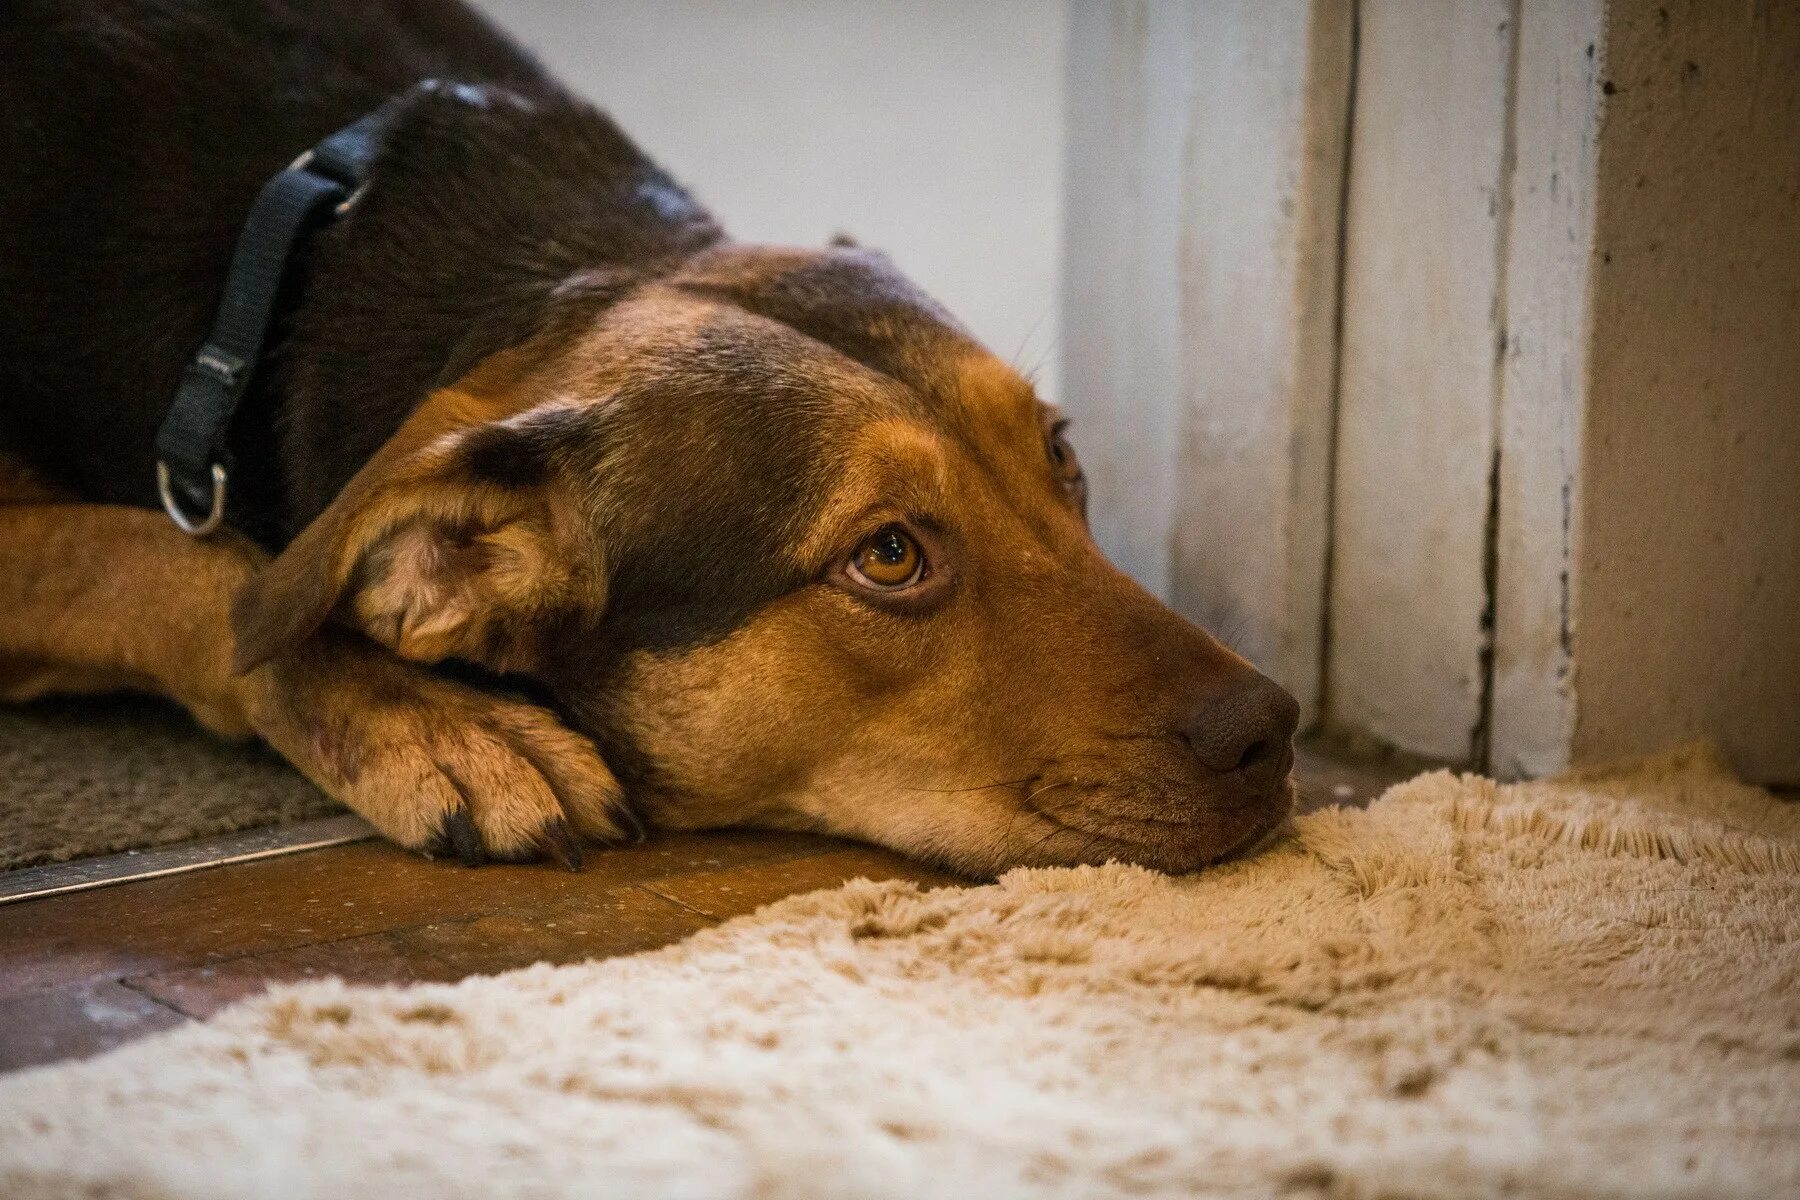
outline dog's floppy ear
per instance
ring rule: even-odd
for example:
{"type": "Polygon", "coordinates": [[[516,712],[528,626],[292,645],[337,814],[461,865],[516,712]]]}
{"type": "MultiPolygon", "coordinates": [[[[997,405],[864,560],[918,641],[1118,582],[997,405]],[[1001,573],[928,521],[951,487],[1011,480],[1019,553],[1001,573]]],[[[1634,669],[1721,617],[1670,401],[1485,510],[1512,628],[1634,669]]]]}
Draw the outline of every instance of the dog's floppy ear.
{"type": "Polygon", "coordinates": [[[234,603],[235,667],[242,673],[299,644],[333,616],[415,662],[460,658],[500,672],[528,671],[541,663],[546,640],[564,622],[599,610],[605,572],[596,548],[578,544],[571,496],[557,484],[554,451],[578,410],[551,405],[447,432],[416,446],[442,419],[400,433],[347,485],[342,494],[277,557],[244,585],[234,603]]]}

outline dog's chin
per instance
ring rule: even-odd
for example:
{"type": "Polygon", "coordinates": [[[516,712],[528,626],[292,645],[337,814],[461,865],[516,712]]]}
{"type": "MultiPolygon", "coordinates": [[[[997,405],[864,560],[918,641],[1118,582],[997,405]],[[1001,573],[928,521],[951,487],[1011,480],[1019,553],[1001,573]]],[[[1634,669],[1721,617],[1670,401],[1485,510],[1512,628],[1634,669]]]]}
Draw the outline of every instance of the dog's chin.
{"type": "Polygon", "coordinates": [[[1252,828],[1238,839],[1222,844],[1215,839],[1172,839],[1168,842],[1131,844],[1099,861],[1129,862],[1173,875],[1186,874],[1255,855],[1279,840],[1288,826],[1287,813],[1252,828]]]}
{"type": "Polygon", "coordinates": [[[1086,839],[1067,839],[1058,847],[1047,843],[1037,848],[1043,854],[1040,861],[1012,865],[1100,865],[1110,862],[1130,863],[1173,874],[1184,874],[1257,853],[1279,839],[1287,828],[1298,793],[1291,777],[1282,781],[1274,795],[1226,815],[1215,811],[1189,821],[1176,816],[1166,821],[1150,822],[1138,819],[1119,822],[1093,821],[1086,839]]]}
{"type": "Polygon", "coordinates": [[[1277,799],[1271,804],[1269,816],[1238,844],[1201,866],[1234,859],[1254,856],[1282,838],[1291,828],[1291,822],[1297,797],[1297,788],[1291,777],[1281,783],[1277,799]]]}

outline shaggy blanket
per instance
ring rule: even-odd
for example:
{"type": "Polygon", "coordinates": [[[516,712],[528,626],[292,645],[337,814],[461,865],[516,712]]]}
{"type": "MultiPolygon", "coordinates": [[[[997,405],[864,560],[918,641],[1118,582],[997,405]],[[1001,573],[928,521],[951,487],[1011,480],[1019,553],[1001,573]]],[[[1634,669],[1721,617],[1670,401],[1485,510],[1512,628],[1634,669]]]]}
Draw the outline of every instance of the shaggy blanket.
{"type": "Polygon", "coordinates": [[[935,890],[865,882],[787,900],[664,950],[636,957],[400,989],[294,986],[91,1062],[51,1067],[0,1080],[0,1196],[417,1198],[422,1197],[1772,1196],[1800,1194],[1800,812],[1731,780],[1709,752],[1690,750],[1618,773],[1512,786],[1436,772],[1395,788],[1366,811],[1326,810],[1298,818],[1293,834],[1256,858],[1177,879],[1130,867],[1015,871],[991,887],[935,890]]]}

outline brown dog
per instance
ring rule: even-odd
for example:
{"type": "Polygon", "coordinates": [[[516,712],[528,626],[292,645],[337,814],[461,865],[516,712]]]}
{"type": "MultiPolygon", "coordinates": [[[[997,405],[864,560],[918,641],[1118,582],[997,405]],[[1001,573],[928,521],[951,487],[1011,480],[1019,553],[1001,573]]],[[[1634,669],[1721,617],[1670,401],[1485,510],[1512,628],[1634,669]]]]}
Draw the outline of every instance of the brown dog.
{"type": "Polygon", "coordinates": [[[1289,810],[1293,700],[1109,566],[1087,535],[1082,477],[1056,411],[872,252],[739,247],[601,116],[564,93],[508,42],[455,3],[411,0],[16,0],[0,18],[0,145],[11,176],[0,206],[0,696],[135,688],[169,695],[222,735],[258,735],[402,846],[477,860],[549,854],[575,866],[579,839],[615,840],[629,827],[771,826],[861,837],[973,873],[1116,858],[1187,870],[1251,845],[1289,810]],[[191,540],[154,509],[152,435],[216,306],[234,240],[258,185],[301,150],[426,76],[488,85],[420,91],[396,118],[364,195],[310,247],[306,283],[235,424],[234,531],[191,540]]]}

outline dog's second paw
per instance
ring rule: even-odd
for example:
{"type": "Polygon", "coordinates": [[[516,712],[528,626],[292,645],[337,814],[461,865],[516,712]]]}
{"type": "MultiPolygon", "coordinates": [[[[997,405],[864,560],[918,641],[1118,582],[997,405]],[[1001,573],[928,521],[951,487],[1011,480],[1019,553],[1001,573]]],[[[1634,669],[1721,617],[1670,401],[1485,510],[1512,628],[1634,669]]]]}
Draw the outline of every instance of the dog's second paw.
{"type": "Polygon", "coordinates": [[[365,817],[386,837],[411,849],[476,865],[486,861],[546,858],[579,870],[582,841],[617,842],[642,833],[621,800],[619,784],[590,741],[569,729],[546,709],[436,676],[367,645],[334,641],[258,669],[267,673],[257,714],[258,731],[313,781],[365,817]]]}

